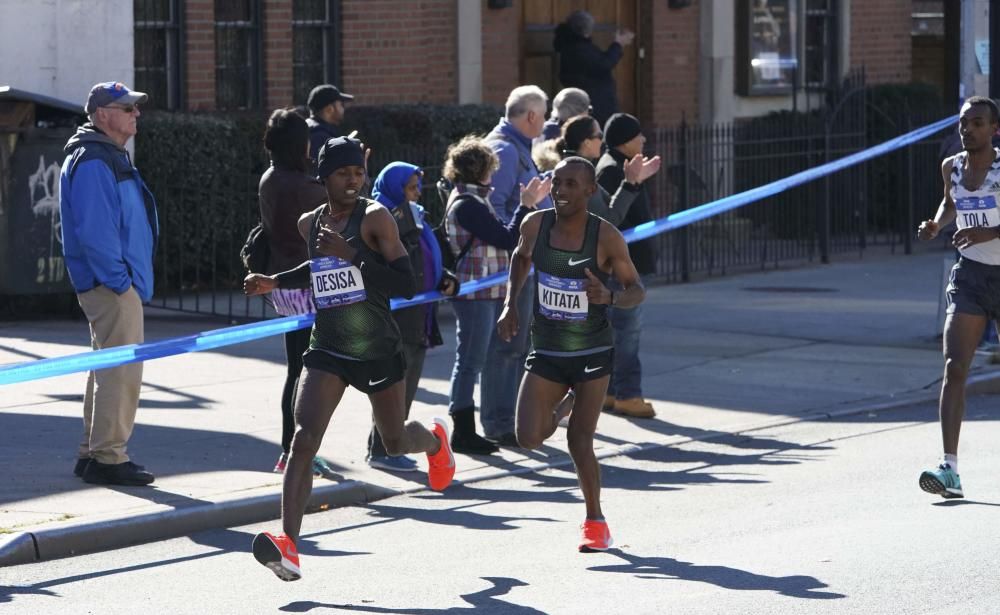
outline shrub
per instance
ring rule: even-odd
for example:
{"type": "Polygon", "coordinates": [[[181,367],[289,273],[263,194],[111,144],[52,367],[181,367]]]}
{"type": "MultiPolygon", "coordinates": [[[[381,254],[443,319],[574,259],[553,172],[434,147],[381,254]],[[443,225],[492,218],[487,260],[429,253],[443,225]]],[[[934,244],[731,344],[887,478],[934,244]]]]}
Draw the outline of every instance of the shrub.
{"type": "MultiPolygon", "coordinates": [[[[260,177],[269,163],[261,142],[269,111],[237,114],[198,114],[151,112],[142,115],[136,140],[136,165],[158,201],[161,231],[155,274],[159,290],[194,290],[207,287],[236,287],[244,277],[238,253],[247,234],[258,219],[257,190],[260,177]]],[[[424,203],[436,222],[443,212],[434,187],[448,145],[469,133],[486,134],[502,115],[499,108],[487,105],[421,105],[349,106],[343,127],[345,134],[357,129],[360,137],[373,152],[368,166],[373,179],[390,161],[403,160],[425,168],[424,203]]]]}

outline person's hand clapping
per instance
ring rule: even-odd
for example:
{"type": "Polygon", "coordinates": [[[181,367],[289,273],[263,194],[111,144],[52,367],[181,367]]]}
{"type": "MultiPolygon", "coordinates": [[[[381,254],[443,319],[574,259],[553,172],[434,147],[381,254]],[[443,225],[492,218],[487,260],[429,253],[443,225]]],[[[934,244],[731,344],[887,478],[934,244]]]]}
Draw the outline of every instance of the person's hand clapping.
{"type": "Polygon", "coordinates": [[[543,180],[538,177],[534,177],[526,186],[520,183],[520,201],[521,205],[530,209],[536,209],[539,202],[543,200],[550,192],[552,180],[551,177],[547,177],[543,180]]]}
{"type": "Polygon", "coordinates": [[[627,29],[621,29],[616,32],[615,38],[615,42],[619,44],[624,47],[632,43],[632,42],[636,34],[627,29]]]}
{"type": "Polygon", "coordinates": [[[636,154],[633,158],[626,160],[623,166],[624,175],[627,182],[635,185],[640,184],[653,175],[661,168],[661,159],[658,155],[651,158],[646,157],[641,154],[636,154]]]}

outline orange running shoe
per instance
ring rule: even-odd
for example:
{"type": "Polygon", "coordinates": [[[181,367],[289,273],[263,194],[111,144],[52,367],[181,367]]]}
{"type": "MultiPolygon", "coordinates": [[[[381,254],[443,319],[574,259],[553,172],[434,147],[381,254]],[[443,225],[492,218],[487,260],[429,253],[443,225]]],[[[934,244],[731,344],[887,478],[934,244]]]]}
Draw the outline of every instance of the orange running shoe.
{"type": "Polygon", "coordinates": [[[301,578],[298,553],[294,543],[291,538],[284,534],[274,535],[268,532],[256,534],[252,544],[253,554],[257,561],[268,568],[284,581],[293,581],[301,578]]]}
{"type": "Polygon", "coordinates": [[[455,460],[451,448],[447,423],[443,418],[435,417],[433,421],[432,433],[438,438],[441,444],[439,451],[433,455],[428,453],[428,482],[431,489],[438,491],[442,491],[450,485],[453,479],[455,471],[455,460]]]}
{"type": "Polygon", "coordinates": [[[609,549],[613,544],[613,540],[610,534],[606,521],[586,519],[581,526],[582,534],[582,539],[579,548],[579,552],[603,551],[609,549]]]}

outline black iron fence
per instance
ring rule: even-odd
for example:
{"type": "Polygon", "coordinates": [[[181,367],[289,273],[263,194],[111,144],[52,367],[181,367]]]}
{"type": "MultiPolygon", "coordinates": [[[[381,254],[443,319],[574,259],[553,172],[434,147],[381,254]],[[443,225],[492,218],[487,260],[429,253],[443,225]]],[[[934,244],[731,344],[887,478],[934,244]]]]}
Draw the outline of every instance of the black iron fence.
{"type": "MultiPolygon", "coordinates": [[[[679,230],[654,237],[658,255],[658,273],[665,281],[685,281],[694,276],[722,275],[737,270],[774,267],[789,261],[826,261],[834,254],[854,252],[861,254],[871,245],[909,252],[916,220],[932,216],[941,195],[939,156],[943,134],[875,160],[842,171],[679,230]]],[[[889,114],[870,107],[861,88],[847,93],[827,111],[802,114],[789,113],[722,125],[684,125],[647,131],[647,150],[663,157],[662,171],[649,182],[654,217],[660,217],[773,181],[863,149],[947,115],[947,109],[910,113],[904,106],[889,114]]],[[[217,315],[234,319],[267,317],[274,314],[261,298],[247,299],[240,290],[244,273],[237,254],[250,228],[258,222],[257,184],[264,167],[260,160],[234,160],[229,173],[199,181],[178,180],[158,189],[157,198],[173,232],[162,238],[157,260],[158,289],[154,306],[217,315]],[[235,204],[220,216],[216,208],[172,208],[171,203],[208,203],[219,198],[235,204]]],[[[413,146],[373,152],[370,167],[373,176],[392,160],[405,160],[424,168],[423,203],[434,221],[440,220],[443,208],[434,186],[440,174],[443,151],[413,146]]]]}

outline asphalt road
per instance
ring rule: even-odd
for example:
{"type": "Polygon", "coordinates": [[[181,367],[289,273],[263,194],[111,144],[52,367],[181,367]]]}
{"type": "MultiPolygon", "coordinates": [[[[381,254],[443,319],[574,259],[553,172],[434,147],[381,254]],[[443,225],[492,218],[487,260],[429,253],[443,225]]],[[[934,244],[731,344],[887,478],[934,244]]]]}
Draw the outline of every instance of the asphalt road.
{"type": "Polygon", "coordinates": [[[745,435],[648,450],[604,461],[604,503],[617,548],[606,553],[580,554],[575,549],[583,509],[573,475],[564,468],[460,486],[441,494],[427,492],[308,515],[300,547],[304,579],[284,584],[253,560],[249,550],[252,535],[276,523],[239,527],[103,553],[0,569],[0,613],[340,613],[687,613],[991,613],[1000,608],[1000,584],[993,565],[998,540],[1000,397],[971,398],[960,461],[967,500],[946,501],[919,491],[916,475],[939,455],[938,432],[933,404],[829,421],[800,423],[745,435]]]}

